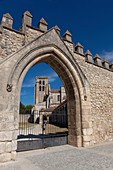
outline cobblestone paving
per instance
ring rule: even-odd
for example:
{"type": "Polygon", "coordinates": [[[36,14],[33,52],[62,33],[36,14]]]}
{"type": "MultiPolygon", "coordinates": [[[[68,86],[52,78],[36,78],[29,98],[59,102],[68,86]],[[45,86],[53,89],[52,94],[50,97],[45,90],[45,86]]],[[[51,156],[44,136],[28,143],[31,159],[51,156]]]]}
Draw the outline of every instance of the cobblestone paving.
{"type": "Polygon", "coordinates": [[[5,163],[1,164],[0,166],[0,170],[113,170],[113,141],[112,143],[108,143],[106,144],[88,148],[77,148],[67,145],[56,147],[48,148],[40,150],[36,150],[32,151],[18,153],[17,160],[13,162],[5,163]]]}

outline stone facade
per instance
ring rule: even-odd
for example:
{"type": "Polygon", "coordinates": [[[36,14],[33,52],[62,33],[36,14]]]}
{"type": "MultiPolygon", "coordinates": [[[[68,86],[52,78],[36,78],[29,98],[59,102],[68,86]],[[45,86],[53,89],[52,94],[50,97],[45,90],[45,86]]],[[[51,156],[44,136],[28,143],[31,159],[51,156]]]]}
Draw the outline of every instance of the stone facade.
{"type": "MultiPolygon", "coordinates": [[[[47,111],[49,109],[53,111],[54,109],[64,101],[66,100],[66,96],[65,89],[63,86],[58,89],[51,89],[50,84],[48,82],[48,77],[44,76],[38,76],[37,78],[36,76],[35,91],[34,95],[35,97],[35,103],[32,111],[34,111],[34,122],[37,122],[37,119],[38,117],[39,119],[41,124],[43,122],[39,117],[41,117],[43,116],[39,114],[43,112],[41,112],[39,111],[45,110],[47,111]]],[[[50,112],[49,113],[50,115],[50,112]]]]}
{"type": "Polygon", "coordinates": [[[40,110],[43,109],[49,108],[52,107],[56,107],[65,100],[66,100],[66,96],[65,89],[62,85],[62,87],[59,88],[61,89],[51,89],[50,84],[48,82],[48,77],[42,76],[38,76],[37,78],[36,76],[35,91],[35,95],[34,93],[35,99],[35,108],[38,107],[36,108],[40,110]]]}
{"type": "Polygon", "coordinates": [[[107,141],[113,141],[113,69],[113,61],[109,64],[105,58],[102,62],[101,59],[97,54],[93,59],[91,52],[89,50],[84,54],[83,46],[79,43],[74,47],[74,43],[72,41],[72,36],[68,30],[61,39],[60,35],[60,29],[56,26],[49,30],[47,30],[48,23],[42,18],[39,23],[37,28],[32,27],[32,15],[27,11],[23,14],[22,21],[22,26],[19,32],[12,28],[13,22],[13,18],[8,14],[3,15],[2,21],[0,27],[0,81],[0,104],[0,162],[8,161],[16,158],[16,152],[18,128],[19,112],[20,93],[21,85],[25,75],[30,68],[34,65],[42,61],[48,64],[57,72],[61,79],[64,85],[66,91],[68,112],[68,143],[75,146],[89,146],[107,141]]]}

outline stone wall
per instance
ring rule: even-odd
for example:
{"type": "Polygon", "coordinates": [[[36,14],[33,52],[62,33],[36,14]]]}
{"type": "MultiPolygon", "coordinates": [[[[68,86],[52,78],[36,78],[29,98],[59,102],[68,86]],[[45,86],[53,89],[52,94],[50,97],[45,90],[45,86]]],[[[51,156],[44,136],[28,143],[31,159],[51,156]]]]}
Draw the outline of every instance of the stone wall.
{"type": "MultiPolygon", "coordinates": [[[[4,22],[1,23],[0,28],[0,60],[4,59],[5,58],[11,54],[12,54],[17,51],[23,46],[27,44],[36,38],[37,38],[45,32],[40,28],[39,30],[39,28],[35,28],[30,25],[26,25],[29,23],[26,23],[29,18],[29,16],[26,20],[25,19],[23,24],[22,22],[22,26],[20,30],[20,31],[13,29],[9,24],[5,24],[4,22]]],[[[2,22],[6,17],[9,21],[11,19],[6,16],[8,15],[3,15],[2,22]]],[[[28,11],[24,13],[23,17],[27,16],[28,15],[28,11]]]]}
{"type": "Polygon", "coordinates": [[[3,81],[0,81],[0,161],[3,162],[8,160],[15,159],[16,153],[16,141],[18,130],[18,120],[19,94],[23,77],[31,66],[41,61],[46,61],[60,76],[65,86],[67,96],[68,106],[68,114],[69,131],[68,140],[69,144],[76,146],[88,146],[107,141],[112,141],[113,139],[113,69],[113,65],[112,61],[109,65],[105,58],[102,62],[101,59],[97,54],[93,59],[91,54],[89,50],[84,55],[83,47],[79,42],[74,46],[71,33],[67,30],[62,39],[60,36],[60,29],[56,26],[48,31],[47,30],[48,23],[43,18],[39,21],[38,28],[32,27],[32,15],[27,11],[23,14],[22,21],[22,26],[20,31],[14,30],[12,27],[13,22],[13,18],[8,14],[3,15],[2,21],[0,27],[0,79],[3,81]]]}
{"type": "Polygon", "coordinates": [[[0,44],[0,58],[5,58],[9,55],[15,52],[21,48],[24,44],[24,36],[25,38],[24,34],[23,34],[20,32],[18,32],[12,29],[10,29],[6,27],[5,28],[4,26],[3,31],[1,35],[0,44]]]}
{"type": "Polygon", "coordinates": [[[113,74],[112,70],[109,70],[103,67],[101,67],[92,63],[85,62],[85,56],[76,55],[75,53],[75,56],[76,60],[86,76],[90,85],[90,89],[91,107],[92,122],[93,134],[93,140],[94,144],[101,143],[105,141],[112,141],[113,139],[113,74]]]}

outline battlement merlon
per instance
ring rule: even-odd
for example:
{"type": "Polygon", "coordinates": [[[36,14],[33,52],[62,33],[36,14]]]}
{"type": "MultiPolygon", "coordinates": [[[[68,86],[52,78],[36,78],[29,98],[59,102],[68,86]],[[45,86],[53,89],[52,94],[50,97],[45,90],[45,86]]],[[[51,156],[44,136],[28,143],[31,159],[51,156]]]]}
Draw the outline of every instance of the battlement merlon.
{"type": "MultiPolygon", "coordinates": [[[[22,25],[20,31],[13,29],[13,20],[12,16],[8,13],[4,14],[1,21],[0,30],[0,60],[2,60],[4,58],[20,49],[20,48],[36,38],[37,37],[43,34],[47,31],[48,31],[48,24],[44,18],[41,19],[38,24],[38,27],[36,28],[32,26],[32,21],[33,17],[29,11],[26,11],[22,16],[22,25]]],[[[72,54],[74,55],[74,53],[77,54],[81,57],[83,57],[85,62],[89,63],[102,68],[106,69],[110,71],[113,71],[112,61],[110,64],[106,61],[108,60],[103,59],[103,62],[99,55],[96,54],[95,57],[92,57],[92,55],[90,51],[88,49],[84,55],[84,47],[79,43],[77,43],[74,47],[74,44],[72,40],[72,35],[68,29],[64,34],[62,39],[72,54]]],[[[60,35],[61,30],[60,29],[57,25],[54,27],[58,34],[60,35]]]]}
{"type": "Polygon", "coordinates": [[[2,26],[5,26],[9,28],[12,28],[13,23],[13,19],[11,15],[8,13],[7,13],[3,15],[1,23],[2,26]]]}

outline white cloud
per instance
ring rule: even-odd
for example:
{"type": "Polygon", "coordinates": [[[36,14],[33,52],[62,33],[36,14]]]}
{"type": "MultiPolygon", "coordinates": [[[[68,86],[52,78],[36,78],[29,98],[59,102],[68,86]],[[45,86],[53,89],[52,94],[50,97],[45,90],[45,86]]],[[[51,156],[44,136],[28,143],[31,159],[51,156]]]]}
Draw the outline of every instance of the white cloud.
{"type": "MultiPolygon", "coordinates": [[[[47,74],[45,76],[49,76],[48,77],[49,84],[50,83],[51,83],[55,81],[57,81],[55,80],[59,77],[58,76],[56,72],[51,72],[47,74]]],[[[35,85],[35,79],[32,79],[28,81],[24,83],[23,82],[22,88],[33,88],[35,85]]],[[[42,75],[43,76],[45,75],[42,75]]]]}
{"type": "Polygon", "coordinates": [[[31,79],[29,82],[24,84],[23,82],[22,88],[33,88],[35,84],[35,79],[31,79]]]}
{"type": "Polygon", "coordinates": [[[30,88],[34,87],[34,84],[24,84],[23,83],[22,88],[30,88]]]}
{"type": "Polygon", "coordinates": [[[57,77],[58,79],[58,74],[57,76],[56,72],[52,72],[48,75],[49,81],[49,83],[53,83],[52,82],[56,81],[57,77]]]}
{"type": "Polygon", "coordinates": [[[24,90],[22,93],[21,91],[21,96],[26,96],[27,94],[26,90],[25,92],[24,90]]]}
{"type": "Polygon", "coordinates": [[[113,51],[108,51],[110,52],[106,51],[103,50],[101,54],[100,53],[101,58],[107,57],[105,58],[109,61],[107,62],[113,61],[113,51]]]}

